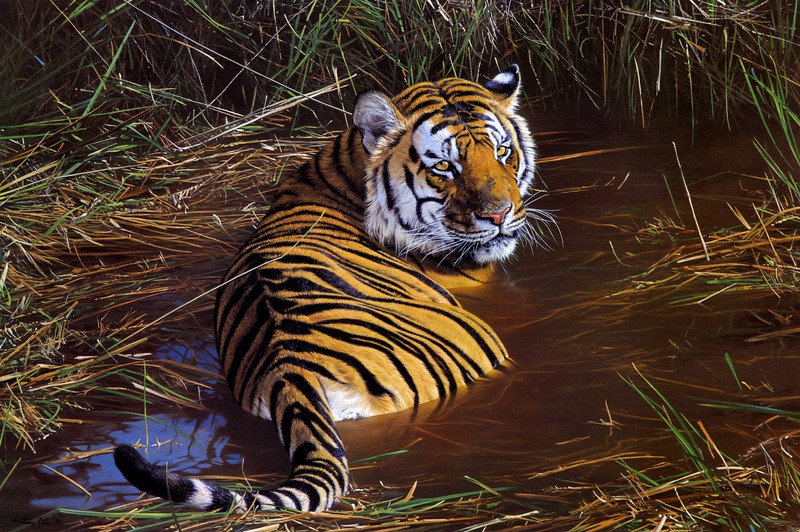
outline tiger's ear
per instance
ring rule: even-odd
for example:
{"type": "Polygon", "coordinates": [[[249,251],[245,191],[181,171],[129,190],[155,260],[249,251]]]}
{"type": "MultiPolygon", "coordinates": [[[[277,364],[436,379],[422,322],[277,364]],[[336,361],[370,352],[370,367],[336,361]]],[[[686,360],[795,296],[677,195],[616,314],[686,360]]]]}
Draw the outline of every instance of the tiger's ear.
{"type": "Polygon", "coordinates": [[[368,90],[359,93],[356,99],[353,114],[354,123],[361,133],[363,146],[370,153],[374,150],[381,138],[401,125],[398,112],[388,95],[376,90],[368,90]]]}
{"type": "Polygon", "coordinates": [[[484,85],[493,95],[496,100],[508,111],[513,111],[517,105],[520,86],[521,86],[518,66],[515,63],[506,70],[498,74],[484,85]]]}

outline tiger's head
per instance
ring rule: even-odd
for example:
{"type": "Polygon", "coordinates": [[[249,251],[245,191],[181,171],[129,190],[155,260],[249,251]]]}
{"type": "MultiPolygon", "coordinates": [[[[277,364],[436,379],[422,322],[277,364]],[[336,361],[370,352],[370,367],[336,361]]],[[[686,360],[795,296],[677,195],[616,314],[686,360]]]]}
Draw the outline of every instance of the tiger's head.
{"type": "Polygon", "coordinates": [[[483,85],[455,78],[413,85],[392,99],[378,90],[359,93],[354,110],[354,122],[361,134],[362,142],[367,153],[365,227],[370,236],[401,255],[412,253],[458,262],[463,260],[485,265],[511,257],[520,239],[530,238],[523,199],[534,178],[534,143],[524,120],[515,113],[520,86],[519,70],[515,64],[483,85]]]}

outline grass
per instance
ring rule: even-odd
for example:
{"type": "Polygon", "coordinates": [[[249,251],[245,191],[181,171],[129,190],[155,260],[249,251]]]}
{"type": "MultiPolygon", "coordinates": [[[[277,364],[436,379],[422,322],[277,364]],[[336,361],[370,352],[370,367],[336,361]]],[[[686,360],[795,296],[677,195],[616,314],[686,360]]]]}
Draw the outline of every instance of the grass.
{"type": "Polygon", "coordinates": [[[700,421],[693,423],[677,410],[650,380],[636,370],[643,385],[637,385],[632,378],[624,379],[650,407],[669,431],[680,448],[685,463],[690,467],[689,471],[654,479],[652,473],[637,470],[622,464],[632,475],[631,479],[641,486],[642,500],[652,504],[653,499],[672,508],[682,508],[683,512],[676,512],[688,526],[720,526],[730,530],[745,530],[774,526],[785,519],[785,510],[780,503],[784,500],[796,500],[800,494],[799,473],[794,454],[785,448],[765,450],[770,462],[781,465],[777,468],[744,465],[720,450],[700,421]],[[772,490],[772,497],[764,497],[765,493],[772,490]]]}
{"type": "Polygon", "coordinates": [[[800,267],[797,262],[798,226],[797,207],[778,210],[772,206],[752,206],[747,215],[735,207],[730,207],[742,226],[717,230],[706,235],[705,242],[700,242],[695,226],[687,227],[673,220],[662,219],[638,230],[639,240],[645,242],[663,242],[666,236],[677,244],[643,272],[630,278],[629,286],[616,295],[642,301],[660,298],[671,305],[703,304],[715,298],[750,296],[752,300],[770,295],[792,299],[800,274],[800,267]],[[694,286],[693,290],[686,290],[686,286],[694,286]]]}
{"type": "MultiPolygon", "coordinates": [[[[144,0],[103,3],[90,0],[69,1],[63,9],[43,0],[33,9],[18,3],[16,33],[4,32],[7,57],[0,111],[29,117],[75,109],[85,118],[120,92],[131,102],[147,100],[207,125],[301,94],[307,94],[349,76],[364,78],[357,86],[380,85],[391,92],[435,75],[466,75],[492,72],[514,60],[536,75],[536,84],[528,92],[586,98],[609,109],[625,109],[639,121],[647,122],[651,114],[665,108],[700,120],[710,114],[734,125],[735,117],[752,103],[745,70],[767,68],[780,74],[791,72],[798,62],[795,44],[798,5],[790,3],[771,8],[767,3],[702,1],[655,4],[644,0],[631,1],[622,8],[611,2],[574,3],[559,0],[534,4],[489,0],[439,3],[392,0],[379,4],[362,0],[319,0],[303,4],[235,1],[208,5],[190,1],[163,4],[144,0]],[[44,84],[55,92],[58,101],[50,101],[40,89],[44,84]]],[[[310,112],[341,108],[341,94],[315,99],[310,112]]]]}
{"type": "MultiPolygon", "coordinates": [[[[10,410],[4,410],[6,437],[15,435],[30,443],[25,426],[35,431],[46,428],[46,418],[55,416],[54,405],[44,399],[39,408],[18,408],[12,411],[14,389],[25,389],[26,407],[31,407],[39,378],[62,382],[96,371],[119,355],[131,352],[137,344],[160,335],[150,324],[173,307],[169,301],[211,286],[221,274],[225,262],[209,262],[208,257],[227,257],[231,252],[237,229],[244,230],[256,221],[261,207],[242,202],[240,208],[217,212],[213,205],[229,194],[258,196],[252,191],[262,183],[259,166],[265,162],[263,142],[238,136],[230,148],[189,153],[179,161],[166,164],[161,156],[124,165],[129,174],[142,173],[153,186],[114,180],[106,171],[61,174],[56,168],[37,186],[24,188],[30,181],[21,179],[12,204],[6,204],[6,214],[17,222],[0,230],[8,239],[6,249],[3,316],[8,325],[2,352],[3,382],[9,383],[0,394],[10,410]],[[85,361],[57,376],[49,366],[67,353],[85,353],[85,361]],[[234,170],[241,182],[214,180],[214,176],[234,170]],[[40,192],[45,187],[57,190],[57,198],[40,192]],[[150,312],[142,312],[145,302],[150,312]]],[[[172,318],[175,324],[192,319],[192,313],[210,313],[214,297],[208,296],[172,318]]]]}
{"type": "MultiPolygon", "coordinates": [[[[800,3],[776,5],[771,17],[762,19],[762,23],[772,24],[776,31],[774,39],[764,39],[762,32],[757,32],[750,54],[726,61],[726,70],[737,74],[737,85],[748,89],[741,96],[755,113],[764,130],[752,140],[767,167],[763,180],[766,191],[762,203],[749,206],[746,211],[730,206],[740,226],[714,231],[707,246],[699,225],[694,232],[699,239],[691,238],[692,229],[672,220],[655,220],[651,226],[641,231],[642,235],[666,235],[679,245],[656,262],[647,272],[632,279],[633,288],[627,293],[640,292],[651,298],[657,292],[670,292],[675,286],[698,285],[696,294],[671,300],[678,304],[704,302],[723,293],[731,296],[744,291],[757,294],[773,293],[779,298],[793,295],[798,281],[797,240],[800,163],[800,116],[800,71],[797,60],[798,49],[796,38],[800,3]],[[793,66],[783,61],[788,57],[793,57],[793,66]]],[[[797,329],[781,327],[779,331],[757,337],[763,339],[795,333],[797,329]]]]}
{"type": "MultiPolygon", "coordinates": [[[[666,115],[688,121],[698,135],[709,121],[734,129],[761,124],[753,139],[767,166],[764,200],[750,208],[734,210],[739,226],[710,231],[669,219],[655,219],[635,236],[669,249],[614,296],[617,301],[666,301],[676,306],[703,304],[716,297],[774,294],[791,300],[798,282],[797,243],[800,160],[800,56],[797,43],[798,2],[632,1],[621,7],[617,2],[454,2],[323,0],[302,3],[117,0],[7,0],[8,18],[0,23],[0,211],[0,328],[0,448],[21,450],[17,459],[3,462],[0,487],[29,464],[39,442],[99,399],[121,406],[144,401],[130,394],[147,383],[148,400],[193,407],[195,391],[216,377],[204,370],[150,355],[151,346],[167,343],[179,328],[203,336],[214,297],[208,296],[176,310],[175,304],[212,289],[235,246],[269,204],[269,191],[285,169],[349,120],[344,109],[357,90],[376,85],[392,92],[419,80],[445,75],[477,77],[516,61],[535,76],[525,91],[546,105],[590,103],[643,128],[666,115]]],[[[589,530],[605,526],[652,528],[653,523],[741,527],[782,519],[781,501],[797,499],[796,433],[764,444],[771,466],[740,464],[716,451],[708,434],[682,417],[641,374],[643,385],[627,381],[674,435],[691,469],[679,469],[675,460],[637,469],[618,457],[600,457],[619,467],[625,482],[596,487],[589,498],[575,497],[564,486],[553,494],[510,494],[487,489],[429,500],[381,500],[381,493],[353,502],[355,509],[318,518],[362,526],[436,525],[436,519],[461,519],[464,527],[521,525],[589,530]]],[[[221,516],[183,515],[137,503],[97,517],[111,528],[135,519],[149,523],[220,523],[221,516]]],[[[796,336],[800,329],[795,311],[761,312],[763,328],[747,340],[761,342],[796,336]]],[[[316,525],[316,517],[287,515],[243,517],[245,523],[316,525]]],[[[746,408],[736,402],[714,408],[746,408]]],[[[795,419],[788,410],[774,415],[795,419]]]]}

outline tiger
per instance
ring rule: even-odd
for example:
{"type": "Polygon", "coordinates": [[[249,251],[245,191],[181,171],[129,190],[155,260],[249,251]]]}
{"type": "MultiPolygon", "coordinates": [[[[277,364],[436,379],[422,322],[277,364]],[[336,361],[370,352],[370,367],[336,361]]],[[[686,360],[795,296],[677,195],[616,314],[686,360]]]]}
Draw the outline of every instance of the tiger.
{"type": "Polygon", "coordinates": [[[346,452],[335,422],[417,408],[422,403],[440,399],[499,366],[509,356],[499,337],[484,321],[464,309],[448,290],[484,281],[492,266],[513,257],[520,242],[535,243],[539,237],[528,218],[525,199],[534,181],[536,147],[525,119],[516,113],[521,86],[519,69],[515,64],[482,84],[455,77],[415,84],[392,97],[376,89],[357,94],[352,115],[353,126],[336,137],[283,181],[264,217],[233,260],[218,289],[215,312],[215,337],[221,365],[232,393],[244,409],[273,423],[291,464],[289,479],[272,489],[241,493],[155,466],[130,445],[117,445],[113,456],[120,471],[138,490],[200,510],[250,510],[291,509],[306,512],[325,511],[349,491],[350,477],[346,452]]]}

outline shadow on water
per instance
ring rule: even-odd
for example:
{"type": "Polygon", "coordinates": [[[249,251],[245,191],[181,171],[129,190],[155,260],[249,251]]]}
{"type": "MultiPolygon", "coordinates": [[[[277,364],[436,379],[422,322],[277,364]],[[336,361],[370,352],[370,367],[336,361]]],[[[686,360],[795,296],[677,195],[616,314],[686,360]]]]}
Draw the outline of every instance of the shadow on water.
{"type": "MultiPolygon", "coordinates": [[[[703,228],[730,226],[735,221],[724,202],[748,203],[746,191],[760,185],[745,175],[762,173],[750,140],[721,133],[691,142],[685,135],[616,131],[602,123],[566,127],[563,112],[537,115],[535,131],[551,132],[540,136],[541,175],[551,194],[534,206],[557,211],[563,242],[552,242],[553,250],[523,251],[485,286],[456,292],[463,304],[494,326],[507,346],[514,362],[441,404],[426,404],[415,414],[407,412],[338,424],[353,465],[353,478],[359,489],[384,485],[390,494],[406,492],[415,481],[418,496],[474,490],[470,477],[488,485],[540,491],[559,485],[600,483],[621,474],[607,463],[551,473],[570,463],[625,453],[677,458],[675,442],[622,376],[647,375],[689,420],[700,420],[719,445],[735,456],[768,437],[770,426],[763,415],[710,409],[699,405],[708,400],[737,400],[740,388],[725,355],[734,363],[739,380],[780,397],[800,396],[796,376],[800,366],[798,342],[745,343],[748,312],[762,303],[720,295],[701,304],[676,305],[665,299],[615,297],[670,247],[669,239],[644,242],[636,231],[664,217],[676,217],[673,199],[685,221],[689,215],[671,142],[676,141],[703,228]],[[636,148],[589,157],[559,160],[558,155],[621,147],[636,148]]],[[[9,514],[13,522],[24,525],[51,508],[107,509],[139,494],[120,477],[107,451],[116,442],[149,442],[149,459],[193,475],[245,474],[255,487],[278,482],[289,472],[286,456],[272,426],[239,410],[221,378],[207,390],[187,389],[186,394],[199,394],[203,409],[166,407],[157,402],[146,407],[130,400],[79,413],[82,419],[37,445],[39,456],[48,460],[45,466],[10,477],[1,505],[18,504],[9,514]],[[67,452],[86,453],[85,458],[59,463],[67,452]]],[[[209,319],[188,330],[194,340],[156,348],[157,355],[218,372],[210,334],[198,339],[198,331],[211,331],[209,319]]]]}

